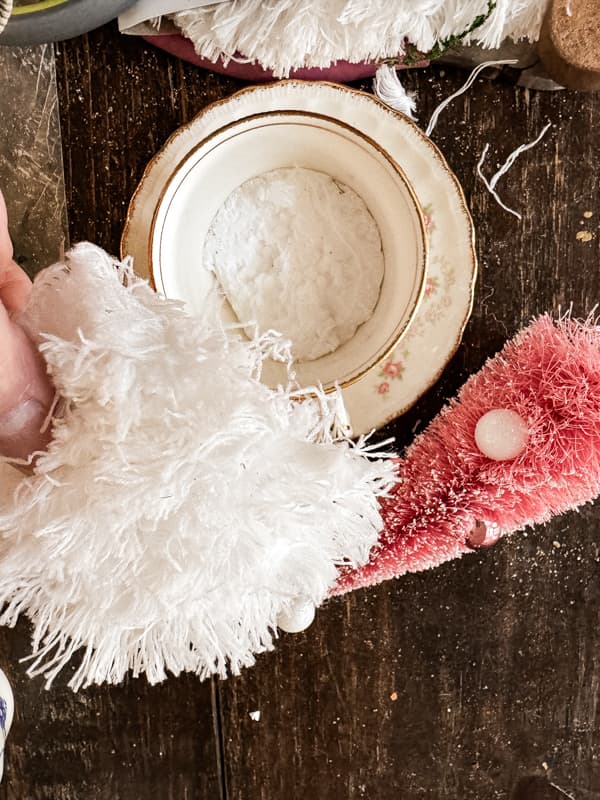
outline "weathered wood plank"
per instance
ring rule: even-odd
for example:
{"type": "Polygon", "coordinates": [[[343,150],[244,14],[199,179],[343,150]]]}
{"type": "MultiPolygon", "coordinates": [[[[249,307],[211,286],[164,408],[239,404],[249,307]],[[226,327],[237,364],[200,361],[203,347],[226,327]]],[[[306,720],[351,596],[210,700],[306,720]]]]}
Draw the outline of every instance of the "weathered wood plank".
{"type": "MultiPolygon", "coordinates": [[[[0,630],[0,665],[7,671],[16,693],[16,717],[8,744],[5,778],[0,790],[0,797],[9,800],[73,800],[85,797],[106,800],[216,800],[220,795],[220,760],[211,685],[188,675],[151,688],[144,679],[126,681],[124,686],[84,690],[76,695],[64,686],[68,675],[46,693],[39,680],[28,679],[19,658],[29,653],[29,628],[24,621],[14,631],[0,630]]],[[[90,238],[117,252],[124,208],[145,163],[167,134],[185,118],[182,108],[195,109],[199,96],[227,90],[210,78],[207,83],[187,81],[188,74],[174,62],[169,64],[139,42],[121,39],[113,27],[91,40],[79,39],[61,48],[59,81],[72,241],[90,238]]],[[[32,271],[58,258],[65,235],[64,188],[52,50],[20,52],[0,49],[0,75],[3,80],[0,149],[0,184],[7,195],[17,256],[32,271]]]]}
{"type": "Polygon", "coordinates": [[[74,693],[61,681],[46,693],[40,681],[27,678],[17,660],[23,653],[19,647],[2,647],[3,658],[14,661],[10,674],[17,703],[16,720],[8,742],[6,772],[0,795],[7,800],[76,800],[83,798],[106,800],[139,800],[149,798],[164,800],[215,800],[219,798],[218,755],[214,733],[209,682],[201,685],[194,676],[175,677],[160,686],[150,687],[144,679],[130,680],[118,687],[99,687],[74,693]]]}
{"type": "MultiPolygon", "coordinates": [[[[580,800],[600,797],[598,687],[600,679],[598,546],[600,530],[596,506],[462,560],[328,603],[308,633],[282,639],[275,653],[262,655],[256,667],[235,680],[220,684],[229,799],[290,797],[467,800],[558,798],[563,797],[550,781],[580,800]],[[257,724],[247,714],[256,708],[262,712],[257,724]]],[[[404,446],[470,374],[532,315],[573,303],[576,313],[588,314],[600,296],[598,163],[600,98],[567,93],[533,94],[504,83],[482,81],[444,113],[433,136],[462,181],[475,218],[481,271],[473,317],[460,350],[436,388],[390,430],[404,446]],[[535,137],[547,120],[554,123],[544,142],[521,158],[498,187],[505,201],[523,213],[522,223],[500,210],[475,177],[475,165],[486,141],[492,143],[488,169],[493,172],[515,146],[535,137]],[[594,233],[590,242],[577,241],[576,234],[584,228],[594,233]],[[583,211],[595,213],[581,225],[583,211]]],[[[415,73],[404,80],[418,92],[420,118],[426,121],[436,103],[459,86],[465,75],[449,69],[415,73]]]]}
{"type": "Polygon", "coordinates": [[[0,187],[5,196],[10,214],[10,228],[17,260],[31,273],[59,257],[66,235],[66,216],[58,101],[53,50],[50,46],[36,48],[0,48],[0,71],[2,112],[0,116],[0,187]]]}

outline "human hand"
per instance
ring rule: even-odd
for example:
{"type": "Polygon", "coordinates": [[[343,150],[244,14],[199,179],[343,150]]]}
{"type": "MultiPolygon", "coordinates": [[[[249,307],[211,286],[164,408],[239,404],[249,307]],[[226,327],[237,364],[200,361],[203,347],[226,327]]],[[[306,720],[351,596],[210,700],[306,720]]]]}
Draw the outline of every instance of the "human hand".
{"type": "Polygon", "coordinates": [[[15,459],[28,459],[34,452],[44,449],[50,440],[50,431],[42,431],[54,398],[54,390],[41,355],[22,328],[12,320],[14,315],[23,310],[27,303],[31,289],[31,281],[13,259],[13,249],[8,230],[7,212],[3,196],[0,191],[0,454],[15,459]]]}

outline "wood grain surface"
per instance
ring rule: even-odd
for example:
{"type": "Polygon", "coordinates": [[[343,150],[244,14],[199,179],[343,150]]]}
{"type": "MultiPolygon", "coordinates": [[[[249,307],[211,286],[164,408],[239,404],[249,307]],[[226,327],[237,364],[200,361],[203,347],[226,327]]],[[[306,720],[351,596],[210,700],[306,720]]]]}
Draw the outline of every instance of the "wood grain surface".
{"type": "MultiPolygon", "coordinates": [[[[164,686],[149,687],[141,680],[73,695],[61,685],[45,693],[37,681],[27,681],[17,660],[24,638],[2,637],[3,654],[15,683],[19,715],[8,745],[7,773],[0,798],[259,800],[341,800],[348,798],[419,800],[548,800],[600,798],[600,625],[600,526],[597,506],[591,506],[431,572],[406,577],[326,603],[307,633],[284,637],[239,678],[202,684],[190,676],[170,679],[164,686]]],[[[588,315],[600,298],[600,211],[599,192],[600,96],[564,92],[536,94],[501,81],[481,81],[443,113],[433,136],[461,181],[474,216],[481,270],[473,315],[460,350],[435,388],[389,430],[403,448],[471,374],[535,313],[572,306],[577,314],[588,315]],[[534,138],[548,120],[553,125],[542,144],[522,156],[498,186],[505,201],[523,214],[522,222],[500,210],[475,176],[475,166],[485,143],[491,143],[487,169],[494,170],[515,146],[534,138]]],[[[110,27],[62,46],[56,56],[71,241],[89,238],[117,253],[127,204],[147,161],[175,128],[209,103],[234,91],[241,83],[189,67],[110,27]]],[[[463,82],[463,72],[446,67],[408,74],[406,84],[418,92],[419,118],[425,124],[434,106],[463,82]]]]}
{"type": "Polygon", "coordinates": [[[0,82],[1,90],[0,137],[0,172],[1,188],[10,211],[10,230],[15,246],[15,258],[30,274],[60,257],[66,237],[66,211],[54,53],[50,45],[36,48],[0,48],[0,82]]]}

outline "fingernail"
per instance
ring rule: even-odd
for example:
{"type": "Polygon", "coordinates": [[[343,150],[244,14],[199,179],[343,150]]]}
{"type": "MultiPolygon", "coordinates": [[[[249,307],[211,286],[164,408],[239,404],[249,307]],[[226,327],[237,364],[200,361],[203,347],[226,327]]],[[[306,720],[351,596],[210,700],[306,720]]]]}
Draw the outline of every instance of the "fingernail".
{"type": "Polygon", "coordinates": [[[12,437],[19,434],[25,429],[30,429],[36,426],[39,420],[39,426],[38,431],[42,427],[45,417],[46,410],[42,404],[36,399],[31,398],[19,403],[0,417],[0,436],[8,437],[12,437]]]}
{"type": "Polygon", "coordinates": [[[31,398],[21,402],[0,416],[0,452],[10,458],[26,459],[35,451],[43,448],[47,445],[49,438],[48,432],[42,433],[42,429],[48,413],[48,408],[36,399],[31,398]]]}

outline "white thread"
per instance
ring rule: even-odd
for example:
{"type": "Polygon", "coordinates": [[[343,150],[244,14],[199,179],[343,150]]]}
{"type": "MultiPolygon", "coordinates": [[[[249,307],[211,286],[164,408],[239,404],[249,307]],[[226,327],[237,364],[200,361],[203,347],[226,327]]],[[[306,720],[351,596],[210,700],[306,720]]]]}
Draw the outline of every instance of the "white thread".
{"type": "Polygon", "coordinates": [[[381,64],[378,68],[373,81],[373,88],[376,95],[388,106],[404,114],[414,121],[415,117],[416,103],[415,94],[407,91],[403,86],[398,76],[396,68],[387,64],[381,64]]]}
{"type": "Polygon", "coordinates": [[[461,95],[470,88],[481,71],[488,67],[494,66],[498,66],[518,63],[515,59],[491,61],[480,63],[471,73],[464,85],[458,90],[440,103],[433,112],[426,130],[426,135],[430,136],[436,125],[441,112],[456,98],[461,95]]]}
{"type": "Polygon", "coordinates": [[[557,790],[562,795],[570,800],[576,800],[575,796],[569,793],[563,789],[553,782],[549,780],[549,785],[553,788],[557,790]]]}
{"type": "Polygon", "coordinates": [[[570,800],[576,800],[575,795],[572,794],[563,789],[552,781],[550,778],[551,773],[551,769],[547,763],[548,762],[542,762],[542,766],[546,774],[546,777],[548,781],[548,785],[555,789],[562,795],[570,800]]]}
{"type": "Polygon", "coordinates": [[[522,220],[522,215],[509,207],[501,200],[496,190],[496,186],[500,178],[508,171],[520,154],[530,149],[539,143],[551,126],[549,122],[534,140],[520,146],[510,154],[504,163],[489,181],[483,174],[482,167],[489,149],[489,144],[486,144],[477,165],[477,174],[496,201],[503,209],[522,220]]]}

